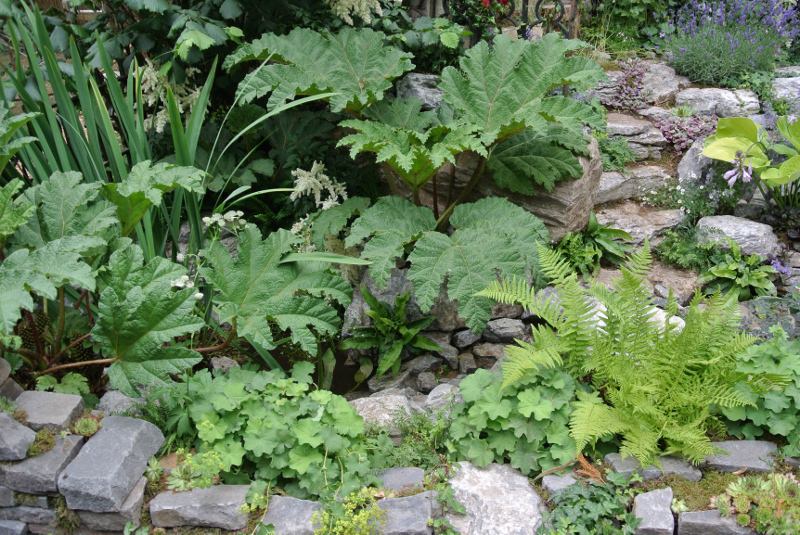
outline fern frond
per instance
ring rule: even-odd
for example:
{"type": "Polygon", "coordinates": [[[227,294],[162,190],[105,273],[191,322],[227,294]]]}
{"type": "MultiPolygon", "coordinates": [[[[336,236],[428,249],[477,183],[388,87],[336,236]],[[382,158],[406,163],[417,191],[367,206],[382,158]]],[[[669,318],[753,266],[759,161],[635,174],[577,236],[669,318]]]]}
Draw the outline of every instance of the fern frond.
{"type": "Polygon", "coordinates": [[[560,367],[563,363],[558,345],[547,347],[542,347],[522,341],[517,341],[517,345],[513,345],[505,347],[505,359],[502,366],[503,376],[502,388],[507,388],[525,380],[535,373],[542,369],[550,369],[560,367]]]}
{"type": "Polygon", "coordinates": [[[477,293],[476,296],[485,297],[496,301],[503,304],[519,304],[526,310],[530,311],[534,304],[536,297],[536,290],[524,279],[520,277],[513,277],[509,279],[504,279],[492,282],[487,288],[477,293]]]}
{"type": "Polygon", "coordinates": [[[577,280],[577,276],[568,260],[559,252],[542,243],[537,243],[537,250],[539,258],[540,268],[543,274],[552,281],[557,282],[573,277],[577,280]]]}
{"type": "Polygon", "coordinates": [[[581,452],[587,445],[605,437],[610,437],[621,432],[625,429],[625,425],[613,408],[604,404],[597,393],[584,393],[579,395],[579,400],[574,403],[570,423],[571,435],[576,443],[576,451],[581,452]]]}

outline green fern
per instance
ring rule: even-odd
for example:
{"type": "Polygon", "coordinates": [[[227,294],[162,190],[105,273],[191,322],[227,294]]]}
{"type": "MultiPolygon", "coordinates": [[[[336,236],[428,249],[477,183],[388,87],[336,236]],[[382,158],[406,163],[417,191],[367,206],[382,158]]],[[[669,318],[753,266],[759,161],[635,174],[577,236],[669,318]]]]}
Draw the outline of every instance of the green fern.
{"type": "Polygon", "coordinates": [[[666,322],[657,321],[652,295],[645,282],[652,260],[648,244],[630,256],[610,288],[599,284],[584,288],[561,255],[541,245],[538,249],[541,269],[557,290],[557,296],[532,291],[523,281],[511,279],[496,282],[478,294],[505,303],[519,303],[546,323],[532,328],[532,342],[520,342],[506,349],[506,358],[503,365],[504,387],[513,386],[546,369],[564,367],[576,377],[590,376],[596,392],[579,394],[570,422],[571,433],[580,451],[600,440],[620,436],[622,455],[636,457],[643,465],[652,464],[663,454],[680,454],[697,464],[714,451],[707,433],[714,420],[717,407],[735,407],[753,403],[735,387],[740,380],[762,390],[784,384],[787,378],[771,374],[745,376],[736,370],[737,356],[756,339],[739,331],[740,314],[735,294],[717,294],[703,300],[699,295],[691,303],[682,330],[670,321],[670,311],[678,310],[673,300],[668,307],[666,322]]]}

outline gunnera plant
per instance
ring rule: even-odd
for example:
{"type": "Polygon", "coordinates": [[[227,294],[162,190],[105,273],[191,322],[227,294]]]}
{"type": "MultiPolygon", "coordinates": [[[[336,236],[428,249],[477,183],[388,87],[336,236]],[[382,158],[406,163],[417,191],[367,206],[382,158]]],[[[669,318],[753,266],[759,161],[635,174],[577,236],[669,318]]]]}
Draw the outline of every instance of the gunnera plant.
{"type": "Polygon", "coordinates": [[[785,45],[792,42],[800,32],[797,8],[792,3],[781,0],[717,0],[688,3],[677,12],[672,33],[665,43],[665,51],[675,69],[695,82],[706,84],[736,87],[742,83],[746,74],[752,72],[772,72],[780,52],[785,45]]]}

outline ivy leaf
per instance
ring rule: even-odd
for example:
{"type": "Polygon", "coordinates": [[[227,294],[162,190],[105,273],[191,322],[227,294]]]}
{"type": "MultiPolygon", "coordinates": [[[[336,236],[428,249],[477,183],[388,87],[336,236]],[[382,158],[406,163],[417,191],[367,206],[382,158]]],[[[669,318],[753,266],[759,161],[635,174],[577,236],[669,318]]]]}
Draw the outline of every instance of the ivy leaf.
{"type": "Polygon", "coordinates": [[[0,246],[4,243],[7,238],[15,233],[19,227],[25,224],[34,212],[34,207],[25,197],[21,196],[15,198],[16,193],[22,188],[23,184],[21,180],[17,179],[13,179],[0,189],[0,246]]]}
{"type": "Polygon", "coordinates": [[[254,60],[263,61],[269,59],[273,62],[262,66],[246,76],[237,89],[237,97],[244,104],[269,94],[268,109],[273,109],[298,96],[332,92],[330,99],[331,109],[336,112],[347,110],[357,111],[383,98],[383,93],[391,88],[394,79],[413,68],[410,54],[385,44],[385,34],[368,29],[345,28],[337,33],[321,33],[305,28],[295,28],[287,35],[265,34],[259,39],[243,46],[227,58],[224,64],[226,69],[244,61],[254,60]]]}
{"type": "Polygon", "coordinates": [[[159,256],[144,265],[142,250],[137,246],[131,245],[113,253],[109,260],[110,279],[107,286],[100,294],[97,322],[92,333],[105,357],[115,359],[108,371],[110,384],[130,396],[140,395],[139,387],[146,386],[150,387],[169,384],[171,374],[179,373],[200,361],[200,355],[190,349],[172,344],[175,338],[198,331],[205,324],[193,311],[195,303],[193,289],[173,290],[169,281],[184,274],[185,268],[159,256]]]}
{"type": "Polygon", "coordinates": [[[117,208],[117,214],[122,224],[122,235],[127,236],[151,206],[160,206],[164,194],[178,188],[197,193],[203,193],[203,171],[193,167],[181,166],[165,163],[158,163],[154,165],[148,160],[134,165],[126,179],[121,183],[109,183],[104,186],[105,195],[117,208]]]}

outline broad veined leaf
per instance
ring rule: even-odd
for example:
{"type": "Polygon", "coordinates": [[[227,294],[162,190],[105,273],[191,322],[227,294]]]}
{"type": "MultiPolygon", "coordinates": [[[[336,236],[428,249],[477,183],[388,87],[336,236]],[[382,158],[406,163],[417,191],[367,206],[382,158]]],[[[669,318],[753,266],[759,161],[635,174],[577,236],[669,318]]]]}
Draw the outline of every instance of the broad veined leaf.
{"type": "Polygon", "coordinates": [[[320,211],[311,216],[311,231],[312,241],[318,250],[324,250],[326,238],[330,236],[336,237],[347,225],[350,219],[359,214],[363,213],[370,205],[370,199],[363,197],[351,197],[340,204],[329,209],[320,211]]]}
{"type": "Polygon", "coordinates": [[[26,223],[34,212],[34,206],[23,196],[19,196],[15,198],[16,193],[21,189],[23,185],[22,180],[15,179],[0,188],[0,247],[4,243],[7,238],[15,233],[17,229],[26,223]]]}
{"type": "Polygon", "coordinates": [[[499,186],[514,192],[529,195],[534,194],[537,185],[551,192],[559,180],[579,177],[583,171],[578,159],[571,151],[556,144],[555,140],[541,136],[531,129],[528,129],[501,142],[492,151],[486,167],[492,172],[493,179],[499,186]]]}
{"type": "Polygon", "coordinates": [[[164,194],[178,188],[197,193],[204,193],[203,184],[204,172],[193,167],[181,166],[165,163],[152,164],[149,160],[134,165],[126,179],[121,183],[108,183],[104,187],[106,197],[117,206],[117,215],[122,224],[122,232],[124,236],[129,234],[151,206],[159,206],[164,194]]]}
{"type": "Polygon", "coordinates": [[[43,246],[47,242],[71,236],[86,236],[100,239],[103,244],[114,234],[108,231],[119,223],[113,205],[99,198],[102,186],[98,183],[84,183],[82,174],[75,172],[56,172],[38,185],[30,188],[25,193],[26,198],[36,209],[35,216],[16,233],[15,241],[19,244],[34,248],[43,246]]]}
{"type": "Polygon", "coordinates": [[[217,241],[204,253],[210,264],[202,272],[216,290],[214,299],[222,321],[235,322],[237,332],[267,350],[275,348],[270,321],[281,329],[290,331],[291,339],[305,351],[316,355],[316,334],[331,334],[339,328],[340,320],[338,313],[328,300],[336,301],[345,306],[349,304],[350,290],[346,282],[339,276],[323,269],[316,269],[312,266],[339,261],[333,258],[312,257],[314,262],[303,262],[303,256],[289,257],[298,238],[283,229],[263,238],[255,225],[248,225],[239,235],[239,250],[235,258],[217,241]]]}
{"type": "Polygon", "coordinates": [[[330,100],[332,111],[358,110],[383,98],[383,93],[391,88],[394,79],[413,68],[409,54],[386,44],[384,34],[368,29],[345,28],[337,33],[321,33],[305,28],[295,28],[287,35],[264,34],[261,38],[245,45],[227,58],[224,64],[226,69],[247,60],[271,61],[246,76],[237,89],[237,95],[242,104],[270,94],[267,108],[274,109],[297,96],[331,92],[336,93],[330,100]]]}
{"type": "Polygon", "coordinates": [[[579,41],[564,40],[554,32],[537,41],[514,40],[502,35],[495,38],[492,47],[484,41],[468,50],[457,67],[447,67],[442,73],[441,87],[444,100],[453,107],[459,120],[478,128],[486,145],[520,131],[526,126],[541,126],[544,121],[564,121],[572,126],[580,122],[596,123],[601,119],[589,113],[588,106],[573,100],[549,96],[554,89],[570,84],[579,89],[590,87],[604,76],[601,68],[593,61],[577,55],[567,57],[567,53],[583,46],[579,41]]]}
{"type": "Polygon", "coordinates": [[[800,120],[796,119],[791,123],[787,117],[781,117],[777,120],[776,124],[783,137],[792,144],[796,151],[800,152],[800,120]]]}
{"type": "Polygon", "coordinates": [[[392,196],[381,198],[355,221],[345,242],[346,246],[354,246],[369,238],[364,248],[361,257],[373,262],[368,270],[372,278],[380,285],[384,285],[388,279],[391,271],[395,267],[397,258],[404,256],[404,246],[411,244],[424,232],[435,229],[436,222],[431,211],[424,207],[418,207],[403,198],[392,196]]]}
{"type": "Polygon", "coordinates": [[[760,139],[759,132],[759,127],[752,119],[739,117],[733,118],[722,118],[718,120],[716,132],[712,138],[734,137],[746,139],[754,143],[758,143],[760,139]]]}
{"type": "Polygon", "coordinates": [[[739,154],[745,155],[745,163],[756,169],[760,169],[770,165],[770,161],[759,144],[753,143],[750,139],[735,137],[719,137],[712,140],[706,144],[703,153],[704,156],[714,159],[733,163],[739,154]]]}
{"type": "Polygon", "coordinates": [[[780,166],[767,169],[761,173],[761,180],[768,186],[773,188],[785,185],[800,179],[800,156],[795,156],[783,162],[780,166]]]}
{"type": "Polygon", "coordinates": [[[109,259],[110,276],[107,285],[100,294],[97,322],[91,334],[99,344],[102,355],[115,360],[108,370],[111,386],[129,395],[139,395],[143,386],[151,387],[170,383],[170,375],[179,373],[199,362],[201,358],[197,352],[174,342],[176,338],[198,331],[205,323],[194,312],[194,288],[174,289],[170,282],[186,273],[185,268],[159,256],[144,265],[142,251],[134,244],[114,252],[109,259]]]}

